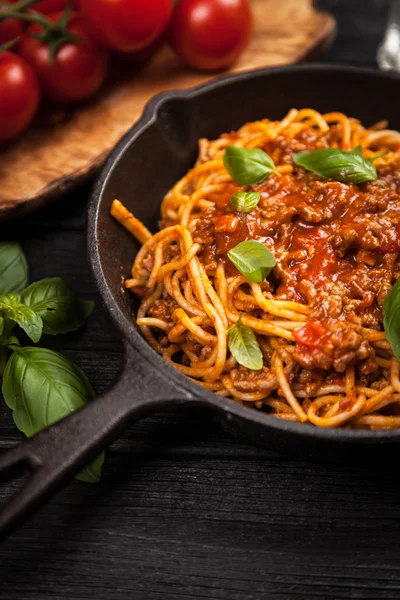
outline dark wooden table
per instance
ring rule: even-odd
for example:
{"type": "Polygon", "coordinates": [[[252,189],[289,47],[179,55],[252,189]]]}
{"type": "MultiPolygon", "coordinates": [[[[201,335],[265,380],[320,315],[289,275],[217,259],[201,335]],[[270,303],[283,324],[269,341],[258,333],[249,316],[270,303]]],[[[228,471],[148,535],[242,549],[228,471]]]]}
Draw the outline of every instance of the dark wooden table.
{"type": "MultiPolygon", "coordinates": [[[[212,426],[201,412],[162,414],[134,426],[109,450],[101,484],[91,485],[73,482],[0,547],[0,600],[199,600],[204,599],[225,600],[400,599],[400,511],[399,456],[390,464],[369,466],[319,465],[282,457],[232,439],[212,426]]],[[[112,381],[122,357],[121,343],[101,305],[90,274],[85,255],[84,208],[89,189],[83,189],[57,205],[0,228],[0,238],[21,240],[31,266],[31,280],[57,275],[64,277],[72,287],[96,301],[96,309],[85,331],[45,341],[48,345],[67,354],[85,370],[98,393],[112,381]]],[[[339,37],[323,60],[374,66],[376,48],[384,27],[387,3],[379,0],[325,0],[320,4],[334,13],[339,23],[339,37]]],[[[20,438],[7,408],[0,403],[0,448],[6,448],[20,438]]],[[[12,485],[1,489],[1,501],[13,492],[12,485]]]]}

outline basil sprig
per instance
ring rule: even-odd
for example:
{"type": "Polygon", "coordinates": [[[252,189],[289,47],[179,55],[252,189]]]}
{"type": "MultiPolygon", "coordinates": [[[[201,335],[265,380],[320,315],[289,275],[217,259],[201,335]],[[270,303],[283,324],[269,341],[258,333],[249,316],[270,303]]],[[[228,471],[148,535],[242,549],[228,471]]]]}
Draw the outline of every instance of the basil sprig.
{"type": "Polygon", "coordinates": [[[361,151],[361,147],[358,146],[351,151],[346,151],[336,148],[327,148],[301,152],[293,155],[293,160],[295,164],[326,179],[333,179],[345,183],[350,183],[359,184],[377,179],[377,172],[372,160],[378,158],[378,155],[371,159],[363,158],[361,151]]]}
{"type": "Polygon", "coordinates": [[[242,185],[251,185],[260,183],[266,179],[269,175],[275,171],[275,166],[270,156],[260,149],[245,149],[234,146],[228,146],[225,151],[223,159],[224,165],[234,181],[242,185]]]}
{"type": "Polygon", "coordinates": [[[14,292],[19,293],[28,285],[28,268],[26,259],[19,244],[8,242],[0,242],[0,293],[2,295],[14,292]]]}
{"type": "MultiPolygon", "coordinates": [[[[3,374],[2,389],[6,403],[13,411],[14,420],[18,428],[29,437],[45,427],[72,413],[94,397],[93,389],[83,372],[69,360],[53,351],[37,347],[20,347],[19,339],[14,333],[14,329],[17,324],[36,343],[41,339],[42,333],[53,334],[64,333],[75,330],[82,325],[93,310],[93,305],[91,301],[78,298],[60,278],[45,279],[28,286],[28,272],[26,260],[18,244],[10,243],[0,243],[0,335],[0,375],[3,374]]],[[[97,482],[100,478],[105,453],[102,453],[88,466],[77,475],[78,479],[89,482],[97,482]]]]}
{"type": "Polygon", "coordinates": [[[249,240],[240,243],[227,253],[228,257],[233,263],[241,274],[245,276],[250,281],[258,283],[262,282],[274,267],[277,264],[273,253],[260,242],[253,240],[249,240]]]}
{"type": "MultiPolygon", "coordinates": [[[[83,406],[95,397],[93,389],[84,373],[76,365],[60,354],[54,351],[37,347],[16,347],[6,366],[4,373],[2,390],[7,405],[13,412],[13,418],[19,430],[29,438],[43,429],[55,423],[83,406]]],[[[99,481],[105,453],[101,453],[91,464],[80,472],[76,477],[81,480],[94,483],[99,481]]]]}
{"type": "Polygon", "coordinates": [[[240,317],[237,322],[227,329],[228,340],[228,346],[231,353],[237,361],[240,364],[252,370],[260,370],[263,365],[263,356],[255,335],[252,329],[242,324],[240,317]]]}
{"type": "Polygon", "coordinates": [[[383,303],[383,322],[385,333],[394,354],[396,358],[400,360],[400,318],[399,320],[400,312],[400,277],[390,290],[386,296],[383,303]]]}
{"type": "Polygon", "coordinates": [[[260,194],[257,192],[239,192],[231,196],[230,200],[230,204],[237,212],[241,212],[243,214],[251,212],[258,204],[260,199],[260,194]]]}
{"type": "Polygon", "coordinates": [[[22,303],[19,295],[11,293],[6,295],[0,296],[0,308],[3,318],[19,325],[31,339],[35,343],[39,341],[42,334],[43,324],[40,316],[22,303]]]}
{"type": "Polygon", "coordinates": [[[21,296],[22,302],[36,313],[42,319],[43,325],[43,333],[54,335],[61,334],[73,331],[80,327],[85,323],[86,319],[91,313],[94,305],[92,301],[78,298],[68,287],[64,281],[59,277],[41,280],[32,284],[24,290],[21,296]]]}

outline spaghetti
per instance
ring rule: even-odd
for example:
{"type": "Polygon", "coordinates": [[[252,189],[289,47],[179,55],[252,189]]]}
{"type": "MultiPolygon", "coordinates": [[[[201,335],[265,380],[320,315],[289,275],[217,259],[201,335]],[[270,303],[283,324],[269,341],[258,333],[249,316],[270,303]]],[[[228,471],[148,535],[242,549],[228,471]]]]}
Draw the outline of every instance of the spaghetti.
{"type": "Polygon", "coordinates": [[[379,429],[400,427],[400,395],[399,362],[393,355],[382,327],[382,301],[400,273],[400,133],[387,129],[384,121],[367,130],[357,120],[336,111],[323,115],[311,109],[291,110],[282,121],[265,120],[249,123],[237,131],[223,135],[215,141],[200,140],[198,162],[165,196],[161,208],[161,230],[154,235],[116,199],[110,213],[142,243],[125,287],[141,299],[136,321],[150,345],[179,371],[212,392],[286,420],[311,423],[317,426],[379,429]],[[292,154],[306,150],[337,148],[348,151],[359,146],[365,159],[387,151],[373,160],[379,179],[358,185],[326,180],[295,165],[292,154]],[[272,158],[276,169],[264,182],[249,186],[237,185],[224,167],[223,154],[229,145],[247,149],[262,148],[272,158]],[[273,251],[277,263],[269,277],[258,284],[238,272],[226,253],[243,240],[257,240],[273,251]],[[227,328],[238,321],[253,331],[262,354],[262,368],[256,371],[240,365],[228,349],[227,328]],[[229,199],[239,191],[258,191],[261,201],[247,214],[237,214],[229,199]]]}

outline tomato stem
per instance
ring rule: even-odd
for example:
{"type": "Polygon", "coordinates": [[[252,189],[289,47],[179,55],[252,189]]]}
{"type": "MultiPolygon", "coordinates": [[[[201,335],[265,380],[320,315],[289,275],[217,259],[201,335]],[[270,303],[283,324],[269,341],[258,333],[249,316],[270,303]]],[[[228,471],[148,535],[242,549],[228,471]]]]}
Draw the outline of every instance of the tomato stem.
{"type": "Polygon", "coordinates": [[[0,46],[0,54],[11,49],[19,40],[19,37],[18,37],[11,40],[0,46]]]}
{"type": "MultiPolygon", "coordinates": [[[[12,10],[7,10],[1,13],[1,18],[8,17],[16,18],[21,20],[40,25],[43,29],[43,31],[35,34],[31,34],[32,37],[41,41],[47,44],[49,49],[49,64],[52,65],[55,56],[58,50],[66,43],[78,41],[82,38],[68,31],[68,25],[72,10],[72,5],[70,2],[66,9],[55,23],[40,13],[31,10],[23,13],[12,10]]],[[[33,0],[24,0],[25,4],[29,1],[32,5],[33,0]]]]}
{"type": "Polygon", "coordinates": [[[11,10],[7,10],[1,12],[0,20],[7,18],[13,18],[28,22],[35,23],[45,26],[53,25],[54,24],[43,15],[34,11],[29,11],[26,13],[21,13],[17,11],[11,10]]]}
{"type": "Polygon", "coordinates": [[[0,4],[3,8],[0,15],[0,21],[2,21],[6,18],[10,17],[19,19],[22,15],[22,11],[23,11],[38,3],[39,0],[21,0],[14,4],[9,8],[5,8],[9,6],[5,4],[4,5],[0,4]]]}
{"type": "Polygon", "coordinates": [[[26,9],[33,5],[38,3],[39,0],[19,0],[21,1],[15,3],[13,6],[13,10],[18,12],[26,9]]]}
{"type": "Polygon", "coordinates": [[[55,56],[58,50],[66,43],[78,41],[82,38],[68,31],[68,25],[72,9],[72,5],[70,2],[66,9],[55,24],[47,19],[41,23],[43,27],[43,32],[31,36],[47,44],[49,49],[49,64],[52,65],[55,56]]]}

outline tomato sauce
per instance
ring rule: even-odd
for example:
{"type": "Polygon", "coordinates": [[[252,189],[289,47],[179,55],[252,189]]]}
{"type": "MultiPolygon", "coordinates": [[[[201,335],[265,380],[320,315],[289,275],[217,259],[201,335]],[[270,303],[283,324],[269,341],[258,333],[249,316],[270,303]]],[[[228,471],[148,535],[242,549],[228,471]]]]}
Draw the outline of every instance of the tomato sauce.
{"type": "MultiPolygon", "coordinates": [[[[248,187],[229,184],[227,192],[215,196],[216,206],[207,210],[197,224],[193,238],[204,245],[200,256],[210,274],[222,260],[229,276],[237,274],[236,269],[227,256],[227,252],[241,242],[250,239],[262,242],[273,252],[277,260],[277,265],[269,279],[277,296],[318,306],[326,296],[336,297],[344,313],[364,314],[366,322],[376,324],[381,315],[380,289],[392,281],[399,262],[388,261],[386,256],[400,252],[400,165],[395,163],[384,168],[383,179],[358,186],[322,179],[295,166],[293,173],[283,175],[273,174],[263,183],[248,187]],[[230,196],[240,190],[260,192],[259,205],[246,215],[239,214],[229,205],[230,196]]],[[[325,316],[331,316],[329,307],[325,316]]]]}

